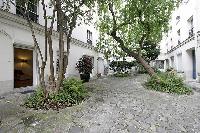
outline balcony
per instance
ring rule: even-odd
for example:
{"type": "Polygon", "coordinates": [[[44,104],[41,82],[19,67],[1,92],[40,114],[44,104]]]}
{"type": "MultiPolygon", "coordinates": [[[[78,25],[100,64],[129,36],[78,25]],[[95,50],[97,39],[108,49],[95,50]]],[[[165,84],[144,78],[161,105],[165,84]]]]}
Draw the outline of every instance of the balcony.
{"type": "Polygon", "coordinates": [[[32,3],[29,1],[27,5],[24,3],[23,4],[17,3],[16,6],[16,14],[21,16],[24,17],[26,17],[23,15],[27,15],[27,18],[28,16],[31,20],[32,21],[37,23],[38,21],[39,14],[38,16],[37,11],[37,5],[33,3],[32,3]],[[26,11],[26,7],[27,9],[27,14],[26,11]]]}

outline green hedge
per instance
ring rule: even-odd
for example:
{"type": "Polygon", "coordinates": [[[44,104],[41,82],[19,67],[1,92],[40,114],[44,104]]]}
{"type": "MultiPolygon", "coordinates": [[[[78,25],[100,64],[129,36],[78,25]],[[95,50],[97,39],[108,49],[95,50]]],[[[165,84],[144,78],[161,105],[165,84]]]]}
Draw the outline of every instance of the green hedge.
{"type": "Polygon", "coordinates": [[[155,75],[149,78],[149,79],[146,83],[147,88],[150,89],[163,92],[172,93],[181,94],[179,95],[184,94],[190,94],[192,92],[191,88],[187,87],[184,83],[182,78],[178,77],[176,74],[172,73],[167,73],[167,72],[165,73],[158,73],[155,75]]]}

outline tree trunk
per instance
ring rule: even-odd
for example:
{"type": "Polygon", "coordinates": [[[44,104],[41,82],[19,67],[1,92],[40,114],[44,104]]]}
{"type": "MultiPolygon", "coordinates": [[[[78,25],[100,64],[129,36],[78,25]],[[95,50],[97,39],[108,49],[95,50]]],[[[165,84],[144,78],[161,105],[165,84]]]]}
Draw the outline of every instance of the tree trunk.
{"type": "Polygon", "coordinates": [[[44,87],[44,91],[46,87],[45,88],[45,83],[44,74],[46,63],[44,62],[42,62],[42,65],[40,69],[41,70],[40,73],[40,85],[43,89],[44,87]]]}
{"type": "Polygon", "coordinates": [[[55,91],[55,79],[54,72],[53,57],[53,48],[51,34],[50,33],[46,34],[48,35],[48,39],[49,49],[49,61],[50,65],[49,63],[50,67],[50,71],[49,82],[49,87],[51,88],[48,88],[52,91],[55,91]]]}
{"type": "Polygon", "coordinates": [[[58,78],[56,84],[56,91],[58,91],[60,89],[62,82],[64,78],[64,38],[63,25],[62,27],[63,23],[63,13],[61,7],[61,2],[60,0],[56,0],[57,14],[58,29],[59,31],[59,65],[58,78]]]}
{"type": "Polygon", "coordinates": [[[143,66],[150,76],[152,76],[156,73],[155,72],[152,68],[144,59],[144,58],[141,57],[141,55],[131,54],[129,54],[133,56],[131,57],[133,57],[143,66]]]}
{"type": "Polygon", "coordinates": [[[116,35],[116,30],[112,30],[114,31],[110,34],[120,45],[119,45],[122,50],[130,56],[135,58],[140,64],[141,62],[142,67],[143,66],[150,76],[152,76],[156,73],[155,72],[151,67],[142,57],[142,56],[134,51],[132,51],[129,49],[124,45],[124,41],[119,37],[116,35]]]}

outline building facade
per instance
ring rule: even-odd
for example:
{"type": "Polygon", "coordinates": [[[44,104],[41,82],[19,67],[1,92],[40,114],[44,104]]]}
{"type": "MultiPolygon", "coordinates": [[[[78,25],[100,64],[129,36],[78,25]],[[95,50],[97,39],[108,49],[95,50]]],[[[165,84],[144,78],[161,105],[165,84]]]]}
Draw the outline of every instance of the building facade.
{"type": "MultiPolygon", "coordinates": [[[[15,2],[16,6],[10,4],[9,9],[10,10],[0,10],[0,94],[13,90],[13,88],[16,88],[28,86],[34,86],[38,85],[39,80],[37,63],[36,54],[34,47],[32,36],[30,29],[27,24],[27,21],[23,18],[18,10],[17,6],[17,2],[15,2]]],[[[94,68],[91,76],[94,77],[99,73],[104,74],[104,68],[105,64],[103,54],[97,52],[94,48],[98,40],[98,33],[93,26],[90,26],[82,24],[82,25],[76,27],[73,32],[69,57],[69,63],[66,72],[65,77],[75,76],[79,76],[78,72],[75,68],[78,59],[85,55],[91,56],[93,59],[94,68]]],[[[33,23],[35,33],[42,52],[44,53],[44,23],[42,5],[39,3],[35,3],[37,4],[32,5],[31,18],[35,23],[33,23]]],[[[59,36],[56,30],[56,25],[54,25],[54,29],[52,37],[54,54],[54,64],[55,68],[57,67],[58,53],[57,55],[59,45],[58,38],[59,36]]],[[[0,0],[0,6],[4,9],[7,7],[5,0],[0,0]]],[[[49,73],[48,62],[47,60],[47,66],[44,72],[47,78],[49,73]]],[[[50,9],[48,9],[46,14],[51,13],[50,9]]]]}
{"type": "Polygon", "coordinates": [[[182,2],[178,8],[173,12],[172,17],[170,23],[170,28],[167,34],[163,36],[163,38],[160,44],[161,51],[160,55],[156,61],[156,66],[162,70],[167,70],[168,68],[172,68],[176,70],[186,81],[195,80],[200,83],[200,14],[199,16],[200,10],[200,1],[198,0],[182,0],[182,2]]]}

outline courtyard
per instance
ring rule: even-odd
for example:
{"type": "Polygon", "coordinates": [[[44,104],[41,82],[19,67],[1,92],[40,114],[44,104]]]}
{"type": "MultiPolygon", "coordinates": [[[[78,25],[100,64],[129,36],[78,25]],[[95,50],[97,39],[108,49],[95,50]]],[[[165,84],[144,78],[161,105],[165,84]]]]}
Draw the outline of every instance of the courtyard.
{"type": "Polygon", "coordinates": [[[25,97],[32,93],[20,92],[16,92],[0,98],[0,132],[4,133],[5,132],[47,132],[64,133],[68,132],[73,133],[132,133],[143,132],[141,133],[150,132],[154,133],[156,132],[161,133],[170,132],[174,133],[179,132],[200,132],[200,106],[199,101],[200,97],[200,93],[195,91],[190,95],[179,95],[163,93],[150,90],[144,88],[143,85],[147,78],[147,75],[138,75],[124,78],[108,77],[93,80],[85,84],[87,86],[90,93],[88,98],[80,104],[76,106],[70,107],[56,111],[51,110],[47,111],[43,110],[33,110],[22,106],[25,97]]]}

